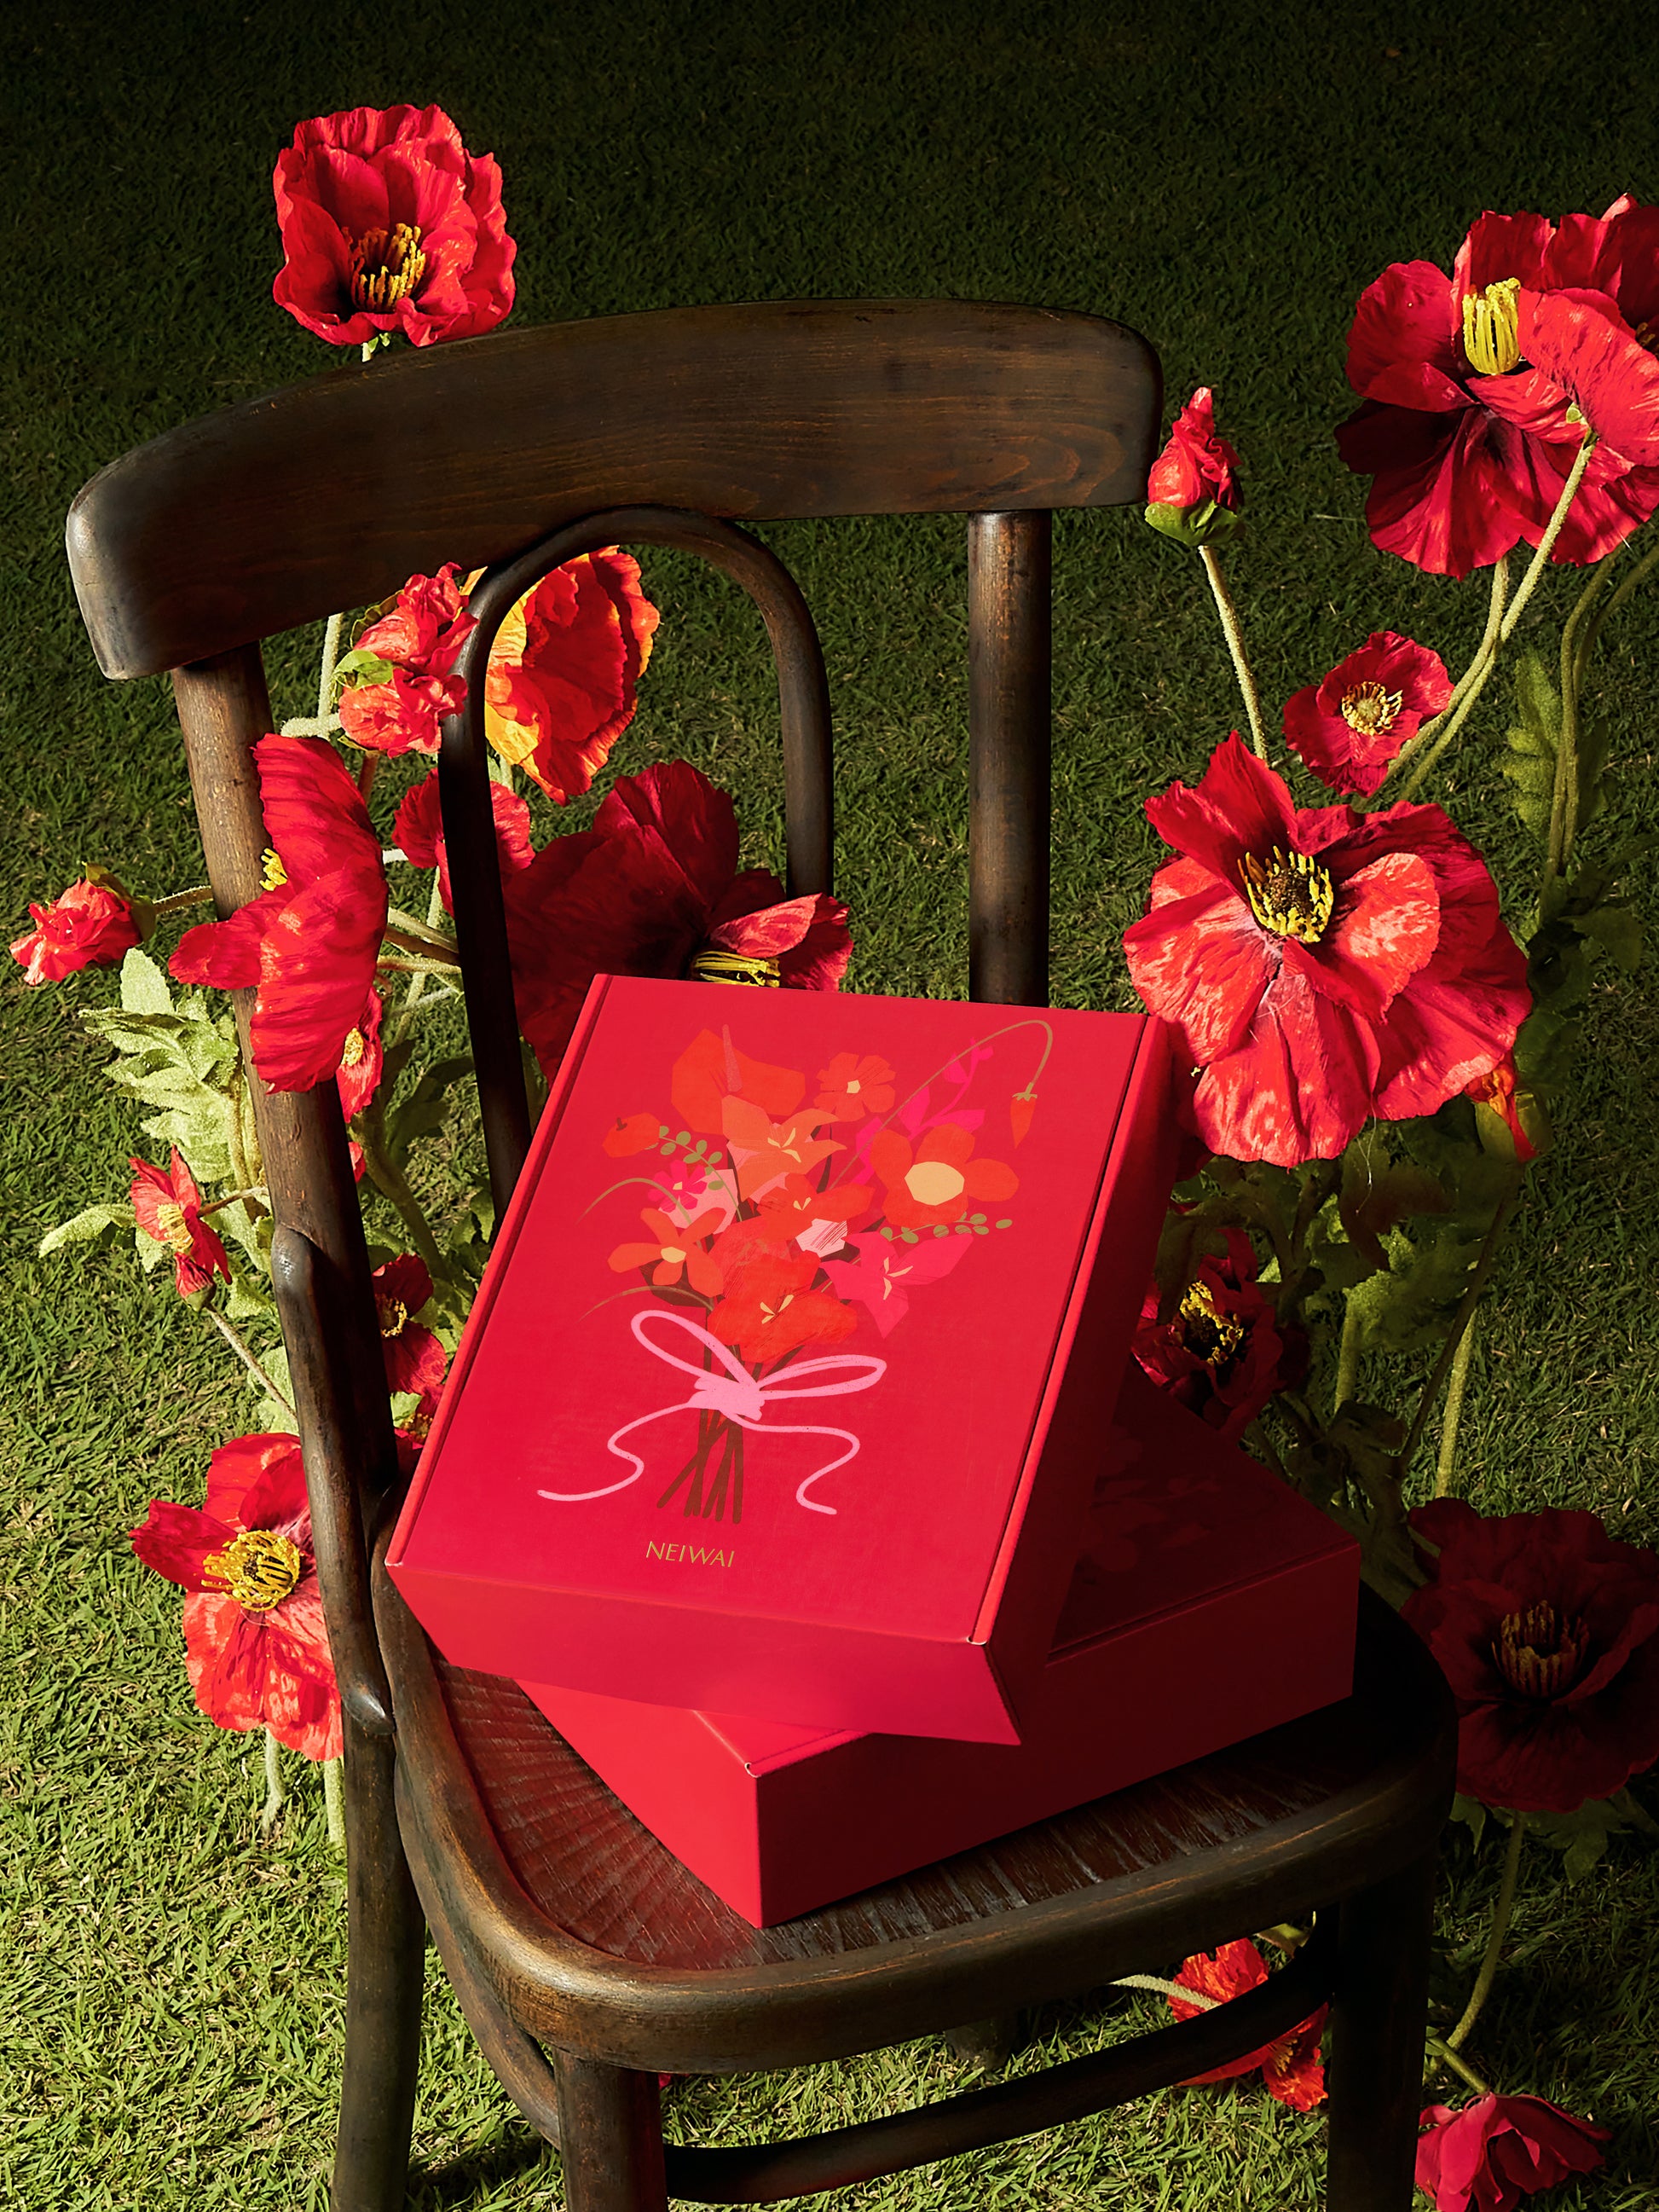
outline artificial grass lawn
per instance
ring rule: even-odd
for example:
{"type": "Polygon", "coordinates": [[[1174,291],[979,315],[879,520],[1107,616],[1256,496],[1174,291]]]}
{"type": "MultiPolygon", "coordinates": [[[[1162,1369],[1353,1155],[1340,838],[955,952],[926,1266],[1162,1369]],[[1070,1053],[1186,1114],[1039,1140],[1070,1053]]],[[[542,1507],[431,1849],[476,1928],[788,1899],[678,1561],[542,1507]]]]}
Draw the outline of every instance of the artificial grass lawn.
{"type": "MultiPolygon", "coordinates": [[[[60,550],[63,512],[81,482],[131,445],[191,416],[331,365],[271,304],[270,161],[300,117],[356,103],[436,100],[502,163],[526,320],[727,298],[890,293],[1000,297],[1116,314],[1161,348],[1173,397],[1210,380],[1249,467],[1252,535],[1230,559],[1270,708],[1378,627],[1411,631],[1456,660],[1479,629],[1480,587],[1438,584],[1371,551],[1328,428],[1345,407],[1340,349],[1353,297],[1389,258],[1447,259],[1480,207],[1598,210],[1622,189],[1659,198],[1650,136],[1659,72],[1634,8],[1437,11],[1415,0],[1325,11],[1066,6],[554,9],[264,9],[14,12],[3,72],[12,307],[0,338],[8,415],[0,864],[8,935],[92,859],[155,895],[197,880],[200,865],[167,685],[106,686],[81,635],[60,550]]],[[[117,1251],[33,1258],[44,1230],[122,1188],[128,1152],[149,1149],[75,1014],[112,996],[106,978],[28,992],[9,963],[0,982],[0,1226],[8,1297],[0,1407],[3,1532],[0,2200],[33,2207],[321,2206],[342,2031],[343,1883],[308,1771],[273,1842],[258,1840],[259,1751],[196,1715],[180,1662],[178,1595],[133,1562],[125,1536],[153,1496],[198,1501],[210,1446],[251,1423],[250,1401],[203,1324],[117,1251]]],[[[1583,1066],[1488,1309],[1465,1418],[1462,1481],[1486,1510],[1589,1504],[1623,1535],[1656,1540],[1654,995],[1647,973],[1596,983],[1583,1066]]],[[[929,519],[769,532],[818,613],[839,714],[843,891],[855,910],[859,988],[951,993],[963,988],[963,550],[959,523],[929,519]]],[[[1062,517],[1056,531],[1056,998],[1122,1004],[1120,930],[1139,908],[1155,851],[1138,803],[1176,774],[1193,777],[1238,712],[1195,566],[1127,514],[1062,517]]],[[[1544,2094],[1615,2129],[1606,2173],[1551,2201],[1633,2212],[1659,2191],[1653,2100],[1659,1863],[1624,1841],[1577,1887],[1531,1849],[1510,1959],[1470,2053],[1503,2087],[1544,2094]]],[[[1321,2127],[1251,2089],[1168,2093],[1087,2125],[842,2194],[848,2207],[1300,2208],[1316,2201],[1321,2127]]],[[[758,859],[777,842],[774,715],[758,623],[689,562],[652,556],[646,574],[665,616],[640,714],[615,767],[682,753],[734,787],[758,859]]],[[[557,2204],[557,2160],[538,2160],[434,1974],[416,2132],[420,2207],[557,2204]]],[[[676,2086],[670,2128],[700,2141],[834,2124],[960,2085],[957,2063],[935,2044],[799,2075],[676,2086]]],[[[1610,641],[1613,812],[1590,833],[1610,842],[1654,813],[1655,622],[1638,603],[1610,641]]],[[[1504,718],[1497,686],[1438,788],[1524,904],[1525,858],[1492,755],[1504,718]]],[[[1449,1844],[1443,1931],[1460,1953],[1444,1996],[1461,2002],[1484,1929],[1500,1846],[1449,1844]]],[[[1150,2019],[1157,2000],[1109,1996],[1042,2015],[1024,2067],[1150,2019]]],[[[277,714],[305,712],[314,633],[271,655],[277,714]]],[[[438,1169],[468,1165],[464,1120],[438,1169]]],[[[1534,603],[1559,621],[1568,579],[1534,603]]]]}

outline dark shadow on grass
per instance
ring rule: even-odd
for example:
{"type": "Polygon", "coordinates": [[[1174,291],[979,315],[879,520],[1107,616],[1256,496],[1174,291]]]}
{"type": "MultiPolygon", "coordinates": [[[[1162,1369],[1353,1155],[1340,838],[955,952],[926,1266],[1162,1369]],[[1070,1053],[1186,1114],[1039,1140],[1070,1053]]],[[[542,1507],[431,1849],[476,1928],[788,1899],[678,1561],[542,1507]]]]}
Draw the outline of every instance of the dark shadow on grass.
{"type": "Polygon", "coordinates": [[[408,2202],[410,2212],[458,2212],[486,2189],[532,2172],[545,2160],[552,2163],[552,2148],[527,2128],[509,2128],[489,2142],[460,2158],[434,2166],[417,2166],[411,2169],[408,2202]]]}

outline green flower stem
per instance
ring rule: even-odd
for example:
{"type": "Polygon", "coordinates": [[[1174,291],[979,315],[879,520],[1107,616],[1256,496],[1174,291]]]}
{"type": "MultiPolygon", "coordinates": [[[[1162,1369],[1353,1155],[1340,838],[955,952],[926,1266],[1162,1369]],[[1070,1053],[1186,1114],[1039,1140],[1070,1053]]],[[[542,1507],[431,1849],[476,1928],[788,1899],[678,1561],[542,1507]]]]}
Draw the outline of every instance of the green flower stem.
{"type": "MultiPolygon", "coordinates": [[[[412,1014],[424,995],[427,975],[436,971],[435,967],[422,967],[413,970],[403,1007],[395,1026],[395,1041],[400,1042],[407,1033],[412,1014]]],[[[427,928],[435,935],[443,913],[441,886],[435,872],[428,905],[427,928]]]]}
{"type": "Polygon", "coordinates": [[[458,963],[421,957],[400,957],[383,953],[376,964],[379,969],[392,972],[415,975],[442,975],[452,977],[459,972],[458,963]]]}
{"type": "Polygon", "coordinates": [[[264,1764],[266,1794],[260,1817],[261,1837],[268,1837],[273,1829],[286,1799],[280,1765],[280,1747],[274,1735],[268,1728],[264,1732],[264,1764]]]}
{"type": "Polygon", "coordinates": [[[1268,757],[1255,681],[1247,657],[1235,605],[1227,589],[1217,554],[1207,544],[1198,548],[1211,587],[1244,702],[1255,753],[1265,763],[1268,757]]]}
{"type": "Polygon", "coordinates": [[[237,1189],[199,1208],[199,1217],[204,1218],[236,1202],[253,1202],[267,1212],[270,1210],[269,1193],[262,1185],[237,1189]]]}
{"type": "Polygon", "coordinates": [[[330,1844],[337,1852],[344,1850],[345,1833],[343,1790],[343,1760],[337,1758],[322,1762],[322,1774],[327,1833],[330,1844]]]}
{"type": "Polygon", "coordinates": [[[1476,1316],[1472,1311],[1456,1351],[1450,1370],[1442,1422],[1441,1437],[1433,1496],[1437,1498],[1451,1495],[1459,1426],[1475,1339],[1476,1316]]]}
{"type": "Polygon", "coordinates": [[[1425,2050],[1429,2055],[1449,2067],[1463,2079],[1466,2083],[1481,2095],[1492,2095],[1497,2093],[1446,2041],[1431,2030],[1425,2035],[1425,2050]]]}
{"type": "Polygon", "coordinates": [[[332,692],[343,617],[342,613],[334,613],[327,618],[320,661],[317,715],[319,724],[325,723],[331,716],[333,704],[332,692]]]}
{"type": "Polygon", "coordinates": [[[1490,1274],[1506,1226],[1519,1197],[1522,1170],[1514,1169],[1510,1188],[1496,1210],[1443,1349],[1424,1390],[1407,1437],[1397,1460],[1398,1474],[1403,1481],[1425,1429],[1431,1411],[1470,1325],[1478,1300],[1490,1274]]]}
{"type": "Polygon", "coordinates": [[[386,941],[408,951],[422,954],[458,969],[460,964],[454,940],[439,930],[417,922],[412,916],[399,913],[389,919],[383,933],[386,941]]]}
{"type": "Polygon", "coordinates": [[[365,753],[362,763],[358,774],[357,785],[360,799],[367,805],[375,780],[381,755],[378,751],[369,750],[365,753]]]}
{"type": "Polygon", "coordinates": [[[415,1248],[435,1279],[450,1279],[453,1272],[441,1250],[417,1199],[400,1169],[386,1156],[379,1142],[378,1116],[364,1114],[357,1123],[368,1173],[378,1189],[392,1203],[410,1234],[415,1248]]]}
{"type": "MultiPolygon", "coordinates": [[[[1608,601],[1588,619],[1578,648],[1578,667],[1577,672],[1580,685],[1602,627],[1659,566],[1659,544],[1653,546],[1613,592],[1608,601]]],[[[1607,564],[1605,561],[1597,570],[1598,577],[1606,574],[1607,564]]]]}
{"type": "Polygon", "coordinates": [[[1513,1813],[1492,1927],[1475,1984],[1462,2015],[1444,2041],[1449,2051],[1457,2051],[1468,2039],[1487,1998],[1496,1976],[1514,1905],[1525,1832],[1524,1816],[1513,1813]]]}
{"type": "Polygon", "coordinates": [[[210,1323],[218,1330],[264,1391],[293,1419],[294,1407],[259,1361],[239,1331],[228,1317],[211,1305],[206,1305],[202,1310],[210,1323]]]}
{"type": "Polygon", "coordinates": [[[1130,1974],[1115,1979],[1110,1986],[1145,1990],[1190,2003],[1198,2010],[1216,2009],[1223,2001],[1159,1977],[1149,1975],[1130,1974]]]}
{"type": "Polygon", "coordinates": [[[1334,1393],[1333,1414],[1336,1414],[1356,1394],[1361,1353],[1358,1306],[1351,1297],[1345,1300],[1344,1319],[1339,1348],[1337,1372],[1334,1393]]]}
{"type": "Polygon", "coordinates": [[[151,903],[152,915],[157,919],[168,915],[210,902],[213,896],[211,886],[205,884],[193,887],[151,903]]]}
{"type": "Polygon", "coordinates": [[[1431,742],[1436,742],[1449,717],[1456,714],[1477,675],[1486,666],[1496,652],[1507,594],[1509,562],[1507,555],[1500,556],[1493,564],[1486,625],[1476,652],[1457,682],[1445,708],[1401,748],[1385,774],[1375,803],[1382,805],[1381,793],[1389,781],[1415,760],[1431,742]]]}

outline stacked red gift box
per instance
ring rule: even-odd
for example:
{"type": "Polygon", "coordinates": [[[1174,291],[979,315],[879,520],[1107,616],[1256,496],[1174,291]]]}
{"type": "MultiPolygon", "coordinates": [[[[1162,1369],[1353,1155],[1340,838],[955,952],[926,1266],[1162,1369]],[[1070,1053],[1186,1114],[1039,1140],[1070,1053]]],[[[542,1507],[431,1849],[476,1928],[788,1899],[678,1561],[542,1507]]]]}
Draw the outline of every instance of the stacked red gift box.
{"type": "Polygon", "coordinates": [[[599,1777],[706,1882],[747,1919],[768,1925],[1195,1757],[1345,1695],[1351,1681],[1358,1559],[1342,1532],[1147,1381],[1127,1355],[1168,1198],[1175,1139],[1163,1030],[1146,1018],[602,977],[591,992],[476,1304],[389,1553],[389,1571],[446,1658],[516,1678],[599,1777]]]}

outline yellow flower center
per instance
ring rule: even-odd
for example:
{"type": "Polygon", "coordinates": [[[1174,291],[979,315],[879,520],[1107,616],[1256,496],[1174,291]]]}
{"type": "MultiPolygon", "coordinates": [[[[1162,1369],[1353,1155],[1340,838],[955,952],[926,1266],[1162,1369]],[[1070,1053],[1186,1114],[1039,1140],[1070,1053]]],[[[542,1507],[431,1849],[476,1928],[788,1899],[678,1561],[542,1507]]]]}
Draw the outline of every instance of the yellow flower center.
{"type": "Polygon", "coordinates": [[[418,229],[400,222],[389,230],[372,229],[353,241],[349,256],[351,295],[355,305],[375,313],[386,313],[414,291],[427,270],[427,256],[420,247],[418,229]]]}
{"type": "Polygon", "coordinates": [[[209,1556],[204,1562],[204,1574],[221,1583],[228,1594],[249,1612],[263,1612],[279,1605],[298,1585],[304,1565],[301,1551],[290,1539],[276,1531],[256,1529],[240,1533],[223,1552],[209,1556]]]}
{"type": "Polygon", "coordinates": [[[861,1090],[861,1083],[855,1078],[848,1081],[844,1087],[845,1095],[851,1097],[858,1095],[861,1090]]]}
{"type": "Polygon", "coordinates": [[[1492,1655],[1507,1682],[1523,1696],[1546,1700],[1563,1694],[1577,1677],[1589,1644],[1589,1632],[1583,1621],[1560,1617],[1547,1600],[1503,1619],[1492,1655]]]}
{"type": "Polygon", "coordinates": [[[266,848],[263,856],[262,884],[264,890],[269,891],[285,886],[289,880],[285,867],[274,848],[266,848]]]}
{"type": "Polygon", "coordinates": [[[672,1264],[682,1265],[686,1261],[687,1255],[684,1249],[672,1246],[666,1246],[662,1249],[661,1257],[664,1261],[672,1264]]]}
{"type": "Polygon", "coordinates": [[[367,1051],[367,1042],[362,1031],[354,1028],[345,1039],[342,1050],[341,1065],[347,1068],[356,1067],[363,1059],[367,1051]]]}
{"type": "Polygon", "coordinates": [[[965,1188],[965,1177],[960,1170],[941,1160],[917,1161],[903,1178],[907,1189],[918,1204],[927,1206],[947,1206],[961,1195],[965,1188]]]}
{"type": "Polygon", "coordinates": [[[409,1311],[404,1303],[393,1296],[378,1293],[375,1300],[380,1334],[383,1339],[394,1339],[401,1334],[409,1320],[409,1311]]]}
{"type": "Polygon", "coordinates": [[[1308,855],[1274,846],[1265,861],[1255,854],[1245,855],[1241,870],[1244,891],[1254,916],[1261,926],[1274,933],[1310,944],[1319,942],[1332,916],[1335,891],[1328,872],[1308,855]]]}
{"type": "Polygon", "coordinates": [[[1215,1374],[1230,1364],[1243,1346],[1244,1328],[1235,1318],[1217,1314],[1209,1286],[1201,1282],[1194,1284],[1183,1297],[1178,1309],[1184,1346],[1194,1356],[1204,1361],[1215,1374]]]}
{"type": "Polygon", "coordinates": [[[780,988],[781,981],[780,965],[777,960],[745,956],[705,944],[692,957],[688,972],[692,979],[764,988],[780,988]]]}
{"type": "Polygon", "coordinates": [[[1341,696],[1340,712],[1351,728],[1362,736],[1373,737],[1390,732],[1403,704],[1403,694],[1400,691],[1388,692],[1379,682],[1374,680],[1363,683],[1341,696]]]}
{"type": "Polygon", "coordinates": [[[1521,365],[1522,356],[1517,334],[1519,278],[1508,278],[1488,284],[1482,291],[1466,295],[1462,304],[1462,333],[1465,353],[1474,372],[1486,375],[1507,374],[1521,365]]]}
{"type": "Polygon", "coordinates": [[[163,1201],[157,1208],[157,1224],[160,1233],[158,1240],[176,1254],[184,1255],[191,1250],[193,1242],[192,1232],[187,1223],[184,1209],[179,1204],[163,1201]]]}
{"type": "Polygon", "coordinates": [[[769,1326],[779,1319],[787,1308],[793,1300],[795,1293],[791,1291],[785,1294],[775,1307],[762,1300],[760,1309],[763,1324],[769,1326]]]}

